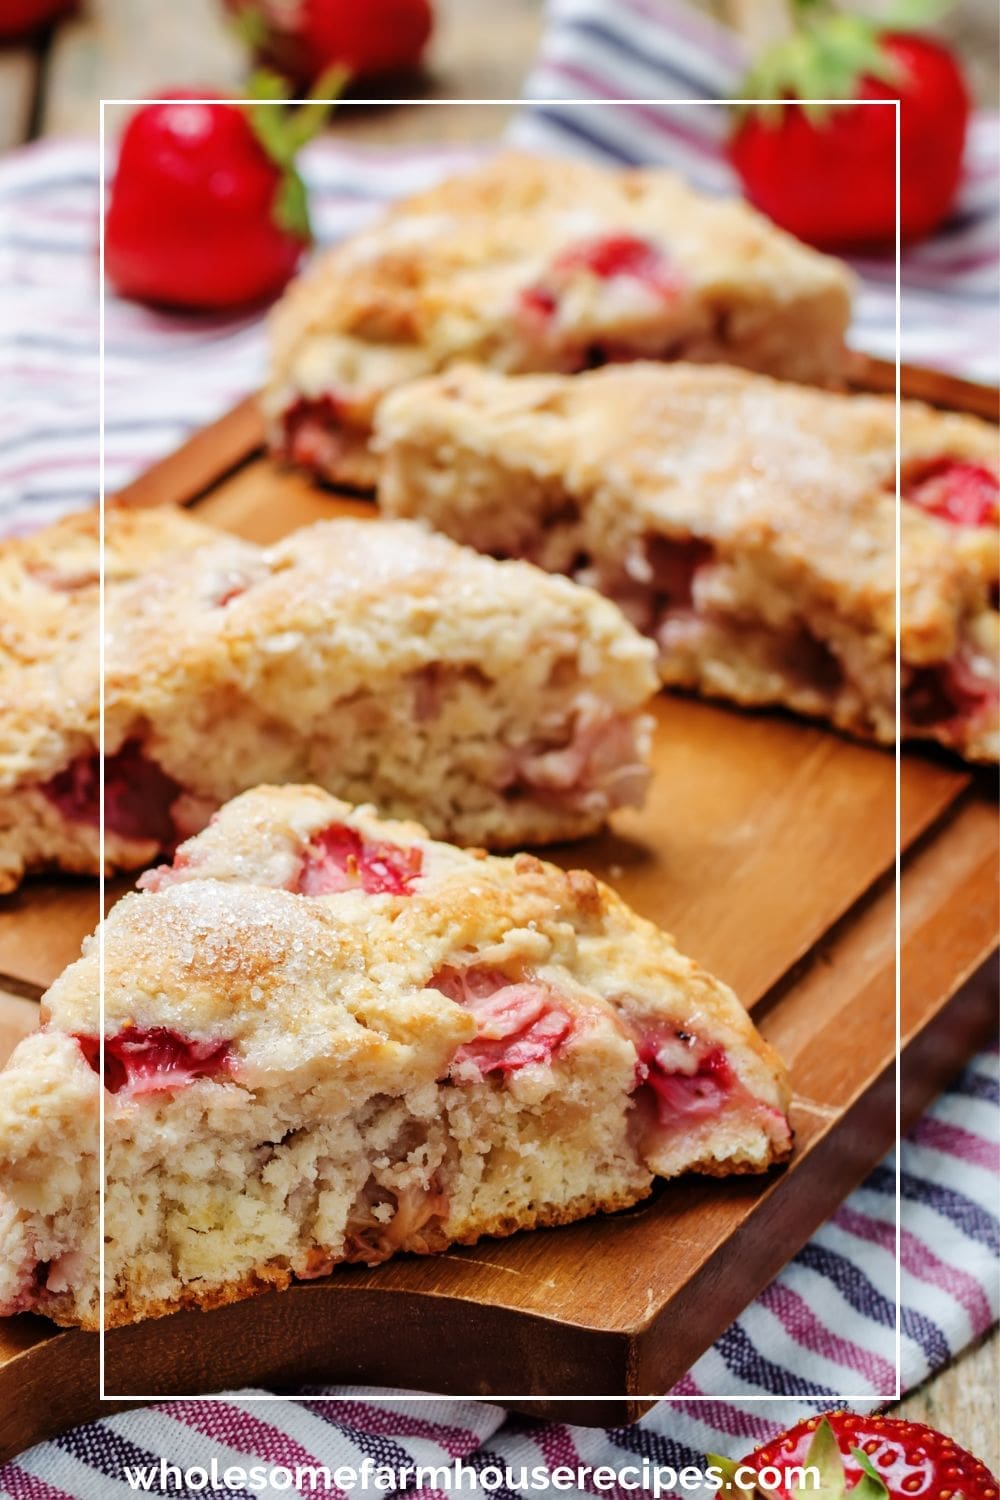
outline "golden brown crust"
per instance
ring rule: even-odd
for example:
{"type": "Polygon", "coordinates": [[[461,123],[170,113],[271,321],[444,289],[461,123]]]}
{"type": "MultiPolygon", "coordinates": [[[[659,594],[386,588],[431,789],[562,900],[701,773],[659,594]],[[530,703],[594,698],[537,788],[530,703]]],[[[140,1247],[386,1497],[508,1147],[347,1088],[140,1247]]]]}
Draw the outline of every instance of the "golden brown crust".
{"type": "MultiPolygon", "coordinates": [[[[455,1246],[471,1247],[488,1238],[507,1238],[519,1232],[568,1225],[600,1213],[613,1213],[632,1207],[649,1196],[653,1188],[651,1184],[634,1190],[595,1197],[583,1196],[563,1205],[543,1205],[519,1215],[499,1217],[448,1235],[439,1232],[434,1242],[418,1245],[404,1244],[399,1253],[436,1256],[455,1246]]],[[[107,1299],[105,1307],[105,1328],[109,1329],[186,1310],[209,1311],[271,1291],[283,1291],[299,1280],[286,1267],[263,1264],[237,1282],[203,1291],[195,1287],[186,1288],[182,1295],[168,1301],[136,1304],[128,1295],[107,1299]]],[[[88,1331],[100,1331],[99,1318],[80,1322],[61,1308],[54,1298],[53,1303],[41,1310],[61,1326],[78,1326],[88,1331]]],[[[343,1257],[337,1264],[365,1264],[363,1257],[343,1257]]],[[[715,1175],[725,1175],[716,1165],[715,1175]]],[[[759,1170],[738,1167],[736,1171],[759,1170]]]]}
{"type": "MultiPolygon", "coordinates": [[[[99,511],[91,509],[68,516],[27,536],[0,542],[0,707],[9,690],[6,673],[44,661],[61,652],[88,627],[97,603],[100,572],[99,511]]],[[[138,512],[111,503],[106,506],[104,571],[109,592],[176,554],[190,552],[218,535],[170,504],[138,512]]]]}

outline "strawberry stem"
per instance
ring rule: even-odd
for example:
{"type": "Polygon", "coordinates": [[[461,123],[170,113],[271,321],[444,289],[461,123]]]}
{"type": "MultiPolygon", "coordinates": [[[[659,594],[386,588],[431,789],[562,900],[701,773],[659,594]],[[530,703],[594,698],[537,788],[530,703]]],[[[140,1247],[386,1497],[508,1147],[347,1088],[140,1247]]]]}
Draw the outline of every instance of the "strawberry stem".
{"type": "Polygon", "coordinates": [[[785,110],[781,100],[797,103],[814,124],[822,123],[828,115],[828,105],[815,101],[855,99],[861,78],[868,77],[890,86],[900,83],[900,68],[883,44],[886,33],[934,20],[948,8],[951,0],[896,0],[878,21],[838,7],[832,0],[789,0],[795,29],[755,59],[740,87],[739,98],[766,101],[758,105],[738,107],[738,112],[754,111],[773,124],[779,123],[785,110]]]}
{"type": "Polygon", "coordinates": [[[317,80],[306,102],[296,107],[287,105],[288,91],[285,81],[277,74],[267,69],[256,70],[249,81],[249,95],[258,102],[247,107],[250,123],[257,140],[273,163],[280,169],[281,177],[274,204],[275,218],[280,227],[305,242],[313,240],[306,189],[296,164],[298,154],[324,127],[350,75],[348,70],[338,65],[326,70],[317,80]]]}

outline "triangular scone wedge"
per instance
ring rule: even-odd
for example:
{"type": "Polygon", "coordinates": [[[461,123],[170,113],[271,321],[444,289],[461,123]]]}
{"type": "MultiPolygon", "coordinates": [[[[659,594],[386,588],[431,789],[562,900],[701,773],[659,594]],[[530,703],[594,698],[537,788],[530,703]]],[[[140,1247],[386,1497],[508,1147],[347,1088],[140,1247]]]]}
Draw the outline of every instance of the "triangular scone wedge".
{"type": "MultiPolygon", "coordinates": [[[[520,556],[602,590],[657,642],[663,681],[748,705],[780,704],[865,738],[893,744],[896,730],[896,409],[892,398],[817,391],[732,369],[644,363],[600,369],[574,377],[508,377],[469,367],[395,392],[380,408],[378,420],[385,465],[378,498],[387,515],[421,517],[450,535],[496,556],[520,556]]],[[[984,421],[905,401],[900,412],[901,474],[899,611],[901,735],[937,741],[976,761],[1000,756],[1000,620],[996,597],[1000,568],[997,428],[984,421]]]]}
{"type": "MultiPolygon", "coordinates": [[[[188,1306],[212,1307],[352,1261],[374,1264],[401,1250],[420,1253],[624,1207],[648,1195],[656,1175],[762,1171],[791,1150],[786,1073],[733,995],[587,873],[562,871],[528,856],[501,859],[431,841],[417,824],[385,822],[313,788],[262,788],[241,795],[105,921],[106,1290],[108,1323],[123,1323],[188,1306]]],[[[0,1191],[15,1208],[0,1219],[3,1311],[38,1310],[61,1322],[93,1327],[97,1319],[98,953],[93,940],[45,997],[42,1030],[21,1042],[0,1079],[0,1191]]]]}
{"type": "MultiPolygon", "coordinates": [[[[596,830],[614,807],[641,803],[648,777],[649,721],[642,712],[657,685],[651,646],[601,596],[522,563],[498,564],[414,524],[335,519],[302,529],[267,550],[172,515],[171,530],[190,532],[191,545],[108,590],[105,635],[106,863],[109,871],[147,865],[200,828],[223,801],[262,781],[318,782],[333,792],[401,816],[417,813],[441,836],[500,848],[577,837],[596,830]]],[[[80,873],[97,872],[99,699],[97,589],[66,589],[52,561],[47,582],[58,608],[33,656],[0,650],[0,891],[13,888],[25,871],[50,865],[80,873]]],[[[130,537],[165,532],[157,511],[130,517],[130,537]]],[[[34,543],[45,568],[45,541],[34,543]]]]}

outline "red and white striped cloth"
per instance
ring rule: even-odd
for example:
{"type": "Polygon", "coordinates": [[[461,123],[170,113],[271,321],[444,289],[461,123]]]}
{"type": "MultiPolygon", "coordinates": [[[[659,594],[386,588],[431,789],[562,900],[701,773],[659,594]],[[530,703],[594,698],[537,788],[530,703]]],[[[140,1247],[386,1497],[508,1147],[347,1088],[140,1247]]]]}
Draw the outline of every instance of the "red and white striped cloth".
{"type": "MultiPolygon", "coordinates": [[[[894,1391],[896,1349],[895,1160],[889,1157],[679,1383],[673,1399],[632,1428],[604,1432],[525,1423],[486,1403],[408,1401],[404,1392],[341,1390],[333,1402],[192,1401],[118,1415],[33,1449],[0,1470],[2,1500],[108,1500],[134,1493],[122,1476],[125,1464],[299,1463],[358,1465],[365,1455],[387,1464],[437,1464],[459,1456],[474,1465],[622,1464],[642,1457],[678,1468],[714,1451],[739,1454],[807,1412],[852,1396],[854,1405],[877,1402],[894,1391]]],[[[45,142],[0,160],[0,532],[30,527],[93,499],[98,486],[97,150],[87,142],[45,142]]],[[[623,159],[671,162],[709,191],[732,187],[720,150],[724,119],[718,105],[683,103],[729,91],[741,63],[733,39],[696,10],[670,0],[555,0],[540,61],[527,89],[535,100],[600,96],[602,104],[538,103],[525,107],[511,134],[522,145],[623,159]],[[639,96],[680,102],[653,107],[628,104],[639,96]]],[[[998,1313],[996,1183],[1000,1102],[995,1051],[978,1058],[921,1121],[901,1147],[901,1383],[909,1389],[990,1326],[998,1313]]],[[[106,480],[109,493],[260,382],[266,357],[262,319],[168,317],[111,297],[106,310],[106,480]]],[[[997,143],[995,122],[980,117],[971,136],[966,187],[956,219],[938,238],[906,255],[903,300],[903,356],[986,379],[996,377],[997,143]]],[[[305,165],[321,243],[352,231],[390,200],[474,160],[473,152],[446,148],[368,151],[343,146],[334,134],[310,148],[305,165]]],[[[866,261],[854,340],[861,348],[892,353],[892,261],[866,261]]],[[[995,983],[993,968],[973,982],[995,983]]]]}

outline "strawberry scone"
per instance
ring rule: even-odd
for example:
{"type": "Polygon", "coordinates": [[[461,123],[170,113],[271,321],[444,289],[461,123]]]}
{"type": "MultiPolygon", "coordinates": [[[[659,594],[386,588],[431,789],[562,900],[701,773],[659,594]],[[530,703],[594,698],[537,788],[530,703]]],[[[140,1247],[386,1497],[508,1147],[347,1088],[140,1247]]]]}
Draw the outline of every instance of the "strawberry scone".
{"type": "Polygon", "coordinates": [[[376,1264],[401,1251],[425,1252],[626,1207],[648,1195],[656,1176],[761,1172],[791,1151],[785,1071],[730,990],[677,951],[672,939],[635,914],[588,873],[564,872],[527,855],[503,859],[432,842],[419,824],[386,822],[307,786],[247,791],[114,908],[104,924],[107,1011],[100,1039],[96,940],[47,993],[40,1029],[18,1044],[0,1083],[0,1313],[32,1310],[87,1329],[98,1326],[98,1127],[102,1055],[106,1143],[105,1310],[108,1327],[192,1306],[213,1307],[351,1262],[376,1264]]]}
{"type": "MultiPolygon", "coordinates": [[[[649,719],[641,712],[656,688],[653,649],[604,598],[526,564],[494,562],[413,524],[336,519],[307,527],[267,550],[176,517],[200,543],[108,590],[105,637],[105,853],[107,870],[143,867],[199,829],[221,802],[259,782],[315,782],[354,801],[371,800],[392,816],[420,813],[435,834],[496,848],[578,837],[598,829],[614,807],[641,802],[648,776],[649,719]]],[[[96,589],[87,588],[65,612],[61,628],[32,654],[0,653],[0,890],[9,890],[33,867],[95,873],[98,867],[99,674],[96,589]]]]}
{"type": "MultiPolygon", "coordinates": [[[[99,512],[94,508],[65,518],[25,536],[0,541],[0,675],[17,663],[28,666],[62,650],[81,631],[91,631],[97,608],[100,572],[99,512]]],[[[172,506],[136,511],[108,503],[105,508],[104,559],[105,584],[109,591],[138,576],[168,556],[192,550],[217,536],[216,532],[191,520],[184,512],[172,506]]]]}
{"type": "MultiPolygon", "coordinates": [[[[469,366],[416,384],[389,397],[379,413],[379,442],[385,462],[379,498],[386,515],[419,517],[494,556],[525,558],[602,590],[657,644],[663,682],[748,705],[782,705],[862,737],[890,744],[895,739],[896,551],[895,409],[891,398],[822,392],[735,370],[646,362],[567,377],[505,377],[469,366]]],[[[998,436],[990,423],[908,402],[902,406],[899,613],[901,733],[907,739],[936,741],[975,761],[998,758],[998,436]]]]}
{"type": "Polygon", "coordinates": [[[843,374],[852,285],[844,265],[801,245],[742,202],[703,197],[663,169],[615,169],[582,162],[509,153],[397,204],[374,226],[330,250],[287,292],[274,317],[272,370],[263,405],[275,451],[332,482],[370,488],[377,478],[377,460],[368,446],[373,414],[380,398],[401,383],[469,360],[504,372],[574,371],[640,357],[728,362],[807,382],[837,383],[843,374]]]}

